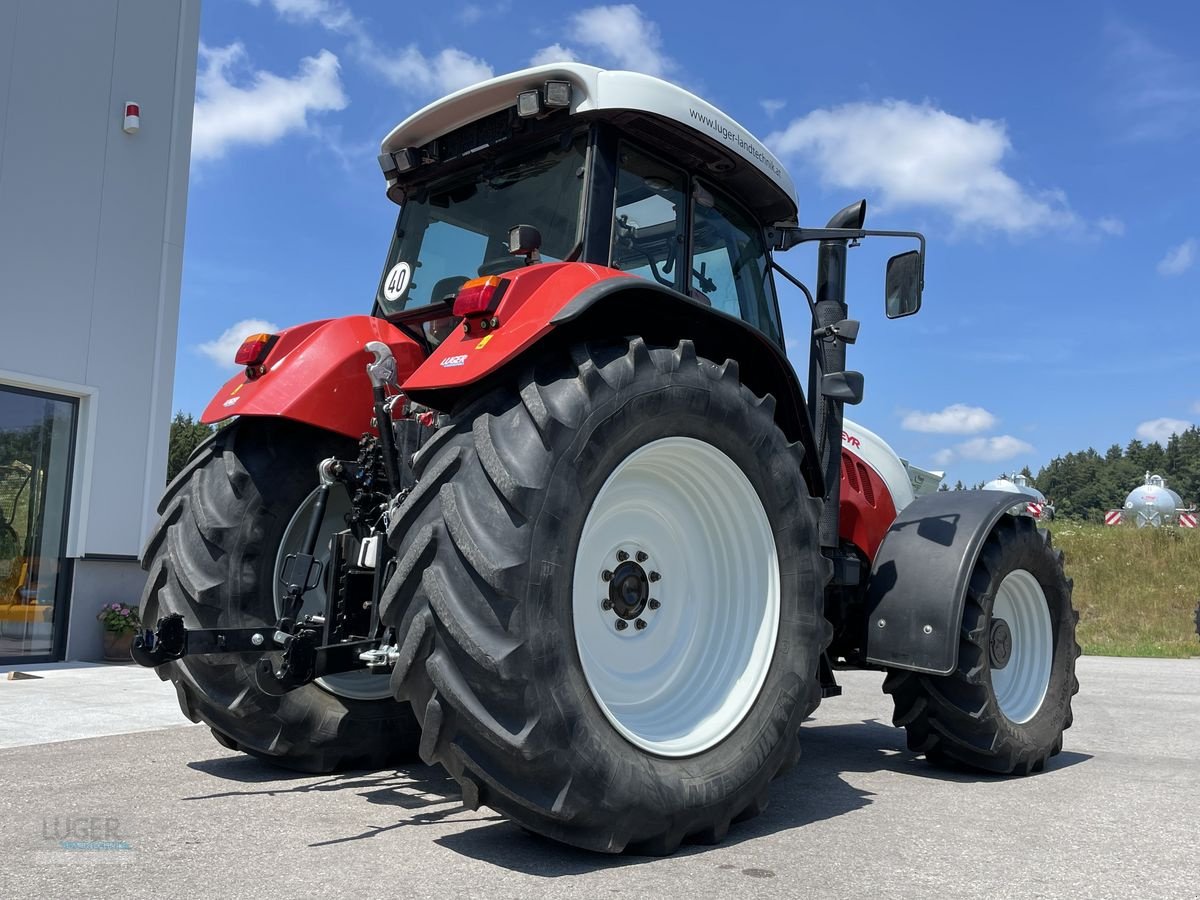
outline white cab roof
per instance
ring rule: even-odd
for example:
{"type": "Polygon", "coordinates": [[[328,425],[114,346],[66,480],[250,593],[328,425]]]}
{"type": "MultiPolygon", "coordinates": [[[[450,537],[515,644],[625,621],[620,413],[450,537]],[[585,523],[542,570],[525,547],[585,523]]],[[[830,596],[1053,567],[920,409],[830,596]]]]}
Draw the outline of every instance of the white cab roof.
{"type": "Polygon", "coordinates": [[[679,87],[652,76],[626,71],[611,71],[577,63],[556,63],[530,68],[475,84],[438,100],[410,116],[393,129],[382,142],[381,149],[386,153],[406,147],[420,146],[487,115],[513,106],[519,92],[540,87],[548,80],[570,81],[573,85],[570,113],[575,114],[608,110],[615,111],[634,110],[665,118],[703,135],[754,166],[785,194],[795,208],[797,200],[794,183],[778,158],[744,127],[710,104],[679,87]]]}

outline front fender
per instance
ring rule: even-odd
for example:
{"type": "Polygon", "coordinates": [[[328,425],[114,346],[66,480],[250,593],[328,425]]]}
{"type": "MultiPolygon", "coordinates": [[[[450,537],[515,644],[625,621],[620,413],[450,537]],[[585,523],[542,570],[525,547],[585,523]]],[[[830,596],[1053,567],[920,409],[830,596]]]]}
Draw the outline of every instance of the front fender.
{"type": "Polygon", "coordinates": [[[243,371],[229,380],[217,393],[200,418],[203,423],[213,423],[234,416],[277,416],[303,422],[355,438],[372,429],[373,397],[365,366],[371,357],[363,348],[368,341],[380,341],[392,348],[401,382],[419,367],[425,356],[420,346],[397,327],[380,318],[362,315],[306,323],[282,331],[266,362],[267,371],[251,381],[243,371]]]}
{"type": "Polygon", "coordinates": [[[940,675],[951,674],[958,665],[959,637],[968,584],[981,549],[991,531],[1012,506],[1012,493],[996,491],[944,491],[918,498],[901,511],[884,538],[872,566],[867,597],[867,661],[878,665],[940,675]]]}

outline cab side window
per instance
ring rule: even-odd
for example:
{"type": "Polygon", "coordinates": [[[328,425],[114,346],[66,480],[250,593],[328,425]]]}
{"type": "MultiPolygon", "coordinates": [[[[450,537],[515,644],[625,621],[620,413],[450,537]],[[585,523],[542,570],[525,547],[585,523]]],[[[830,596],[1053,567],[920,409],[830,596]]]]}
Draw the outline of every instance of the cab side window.
{"type": "Polygon", "coordinates": [[[700,294],[715,308],[744,320],[764,333],[777,344],[781,343],[781,332],[767,252],[761,228],[743,211],[721,195],[696,180],[693,190],[691,288],[693,295],[700,294]]]}
{"type": "Polygon", "coordinates": [[[678,264],[682,252],[686,210],[685,195],[686,177],[684,173],[622,143],[616,190],[615,215],[611,253],[612,267],[678,290],[683,290],[682,266],[678,264]]]}

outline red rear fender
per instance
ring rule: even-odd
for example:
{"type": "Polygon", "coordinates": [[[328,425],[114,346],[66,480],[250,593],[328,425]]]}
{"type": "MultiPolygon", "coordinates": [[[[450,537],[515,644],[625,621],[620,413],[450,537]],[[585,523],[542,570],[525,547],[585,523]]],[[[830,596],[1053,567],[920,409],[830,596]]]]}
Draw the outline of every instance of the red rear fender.
{"type": "Polygon", "coordinates": [[[557,313],[584,289],[606,279],[635,277],[608,267],[581,263],[546,263],[512,271],[501,276],[509,282],[494,314],[499,323],[498,328],[485,330],[475,323],[468,332],[460,325],[433,352],[402,386],[406,393],[457,387],[476,382],[530,347],[554,328],[551,321],[557,313]]]}
{"type": "Polygon", "coordinates": [[[277,416],[307,423],[355,438],[372,429],[373,398],[365,367],[372,357],[364,348],[366,342],[379,341],[389,345],[396,359],[398,375],[401,383],[420,366],[425,356],[420,346],[396,327],[382,319],[369,316],[352,316],[308,323],[284,330],[265,361],[267,371],[252,381],[242,371],[228,381],[205,409],[200,421],[211,423],[233,416],[277,416]]]}

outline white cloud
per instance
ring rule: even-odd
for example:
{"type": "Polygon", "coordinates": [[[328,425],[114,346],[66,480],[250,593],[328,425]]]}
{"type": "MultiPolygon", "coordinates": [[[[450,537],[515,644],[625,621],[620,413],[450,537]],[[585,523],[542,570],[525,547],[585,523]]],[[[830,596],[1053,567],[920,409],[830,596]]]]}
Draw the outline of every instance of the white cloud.
{"type": "Polygon", "coordinates": [[[875,103],[853,103],[831,109],[819,109],[793,121],[783,130],[770,135],[766,142],[784,157],[800,158],[814,166],[825,184],[842,189],[878,191],[882,203],[891,208],[930,207],[947,213],[957,227],[968,229],[995,229],[1015,235],[1050,226],[1079,225],[1060,191],[1031,191],[1005,172],[1001,163],[1012,148],[1004,122],[990,119],[967,120],[925,103],[919,105],[898,99],[875,103]]]}
{"type": "Polygon", "coordinates": [[[192,152],[193,160],[219,159],[234,144],[264,145],[272,143],[290,132],[307,130],[310,114],[343,109],[348,104],[340,82],[338,57],[327,50],[301,60],[298,73],[288,79],[259,69],[235,83],[235,69],[246,68],[246,52],[241,42],[224,47],[211,48],[201,44],[194,113],[192,152]]]}
{"type": "Polygon", "coordinates": [[[945,466],[958,459],[988,462],[993,462],[1005,460],[1034,451],[1034,447],[1025,441],[1010,435],[974,438],[933,454],[935,464],[945,466]]]}
{"type": "Polygon", "coordinates": [[[676,63],[663,52],[659,26],[644,16],[638,7],[632,4],[589,7],[573,15],[569,36],[573,42],[599,52],[612,60],[622,68],[655,76],[662,76],[676,68],[676,63]]]}
{"type": "Polygon", "coordinates": [[[1165,447],[1173,434],[1181,434],[1193,425],[1190,421],[1166,417],[1162,417],[1143,422],[1136,427],[1136,436],[1146,441],[1159,443],[1165,447]]]}
{"type": "Polygon", "coordinates": [[[773,117],[786,106],[786,100],[778,99],[764,99],[759,101],[762,108],[769,117],[773,117]]]}
{"type": "Polygon", "coordinates": [[[1169,249],[1164,257],[1157,265],[1157,269],[1160,274],[1166,276],[1174,276],[1182,274],[1192,267],[1195,261],[1199,242],[1194,238],[1188,238],[1178,245],[1169,249]]]}
{"type": "Polygon", "coordinates": [[[457,17],[459,22],[465,25],[471,25],[476,23],[482,19],[484,15],[484,10],[479,6],[475,4],[467,4],[459,13],[457,17]]]}
{"type": "Polygon", "coordinates": [[[553,63],[578,61],[578,56],[573,49],[554,43],[535,52],[530,61],[530,66],[535,66],[553,63]]]}
{"type": "MultiPolygon", "coordinates": [[[[357,26],[357,20],[349,9],[335,0],[268,0],[269,4],[283,18],[294,22],[307,23],[314,22],[329,30],[343,32],[353,31],[357,26]]],[[[262,0],[248,0],[252,5],[259,6],[262,0]]]]}
{"type": "Polygon", "coordinates": [[[904,417],[901,424],[904,429],[912,431],[931,433],[960,434],[971,434],[991,428],[996,424],[996,417],[984,408],[958,404],[952,404],[937,412],[910,411],[904,417]]]}
{"type": "Polygon", "coordinates": [[[195,349],[223,368],[230,369],[240,368],[233,362],[236,352],[247,337],[253,334],[265,332],[272,333],[279,331],[279,326],[274,323],[260,319],[246,319],[233,324],[214,340],[197,345],[195,349]]]}
{"type": "Polygon", "coordinates": [[[415,44],[398,51],[385,50],[372,46],[363,51],[362,61],[381,74],[394,85],[415,93],[447,93],[493,77],[494,71],[489,64],[456,48],[446,48],[431,56],[426,56],[415,44]]]}
{"type": "MultiPolygon", "coordinates": [[[[349,39],[349,51],[355,60],[380,74],[393,85],[414,94],[448,93],[492,77],[495,72],[487,62],[454,47],[448,47],[428,56],[414,43],[399,49],[382,46],[374,38],[368,25],[337,0],[267,0],[281,17],[291,22],[314,23],[349,39]]],[[[249,0],[257,6],[263,0],[249,0]]],[[[485,10],[477,8],[481,16],[485,10]]],[[[464,9],[463,14],[472,15],[464,9]]]]}
{"type": "Polygon", "coordinates": [[[1104,233],[1113,236],[1124,236],[1126,229],[1124,222],[1116,217],[1107,216],[1099,219],[1096,223],[1097,228],[1104,233]]]}

